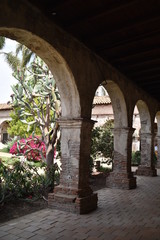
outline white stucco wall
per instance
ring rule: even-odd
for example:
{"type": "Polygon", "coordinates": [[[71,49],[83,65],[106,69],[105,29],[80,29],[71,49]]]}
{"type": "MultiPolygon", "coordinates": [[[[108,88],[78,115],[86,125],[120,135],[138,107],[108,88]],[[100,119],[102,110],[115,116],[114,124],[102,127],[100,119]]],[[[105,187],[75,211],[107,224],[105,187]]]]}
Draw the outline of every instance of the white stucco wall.
{"type": "Polygon", "coordinates": [[[0,124],[1,124],[5,121],[10,121],[11,119],[10,114],[11,110],[0,110],[0,124]]]}

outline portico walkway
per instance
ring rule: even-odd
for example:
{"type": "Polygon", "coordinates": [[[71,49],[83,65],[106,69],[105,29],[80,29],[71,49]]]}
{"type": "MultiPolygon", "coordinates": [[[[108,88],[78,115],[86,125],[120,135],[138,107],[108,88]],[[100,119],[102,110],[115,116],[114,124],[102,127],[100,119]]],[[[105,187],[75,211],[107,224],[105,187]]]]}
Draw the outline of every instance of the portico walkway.
{"type": "Polygon", "coordinates": [[[110,189],[106,188],[98,191],[99,200],[98,205],[99,206],[97,210],[89,214],[83,215],[78,215],[57,210],[45,209],[5,223],[0,225],[0,240],[14,240],[16,239],[21,240],[25,239],[44,240],[52,240],[56,239],[63,240],[80,240],[84,239],[91,240],[141,240],[139,239],[148,240],[160,240],[160,170],[158,170],[159,177],[137,177],[138,188],[134,190],[124,190],[110,189]]]}

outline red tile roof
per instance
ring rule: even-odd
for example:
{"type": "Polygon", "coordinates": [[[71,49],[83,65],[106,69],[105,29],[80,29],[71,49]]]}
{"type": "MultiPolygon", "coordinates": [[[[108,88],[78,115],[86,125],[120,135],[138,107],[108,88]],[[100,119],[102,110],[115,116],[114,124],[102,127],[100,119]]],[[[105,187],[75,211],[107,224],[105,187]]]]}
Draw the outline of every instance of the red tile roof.
{"type": "Polygon", "coordinates": [[[93,102],[94,105],[103,105],[108,104],[106,105],[111,104],[111,100],[109,96],[95,96],[93,102]]]}

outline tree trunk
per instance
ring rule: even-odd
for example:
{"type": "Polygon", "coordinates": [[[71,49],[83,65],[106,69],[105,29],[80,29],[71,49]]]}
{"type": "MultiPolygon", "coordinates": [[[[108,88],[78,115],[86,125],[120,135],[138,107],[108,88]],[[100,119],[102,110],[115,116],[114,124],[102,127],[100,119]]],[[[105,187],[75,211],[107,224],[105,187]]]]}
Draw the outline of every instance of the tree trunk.
{"type": "Polygon", "coordinates": [[[54,149],[51,143],[49,143],[46,147],[46,163],[48,168],[52,167],[53,166],[54,158],[54,149]]]}

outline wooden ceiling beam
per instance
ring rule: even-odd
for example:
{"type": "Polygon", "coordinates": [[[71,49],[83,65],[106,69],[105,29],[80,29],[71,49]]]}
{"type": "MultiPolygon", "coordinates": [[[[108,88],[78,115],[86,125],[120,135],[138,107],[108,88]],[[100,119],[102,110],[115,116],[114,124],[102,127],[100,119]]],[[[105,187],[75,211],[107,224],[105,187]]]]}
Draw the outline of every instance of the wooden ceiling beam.
{"type": "Polygon", "coordinates": [[[102,44],[100,49],[97,49],[97,52],[103,52],[104,50],[107,51],[111,52],[114,49],[118,49],[116,48],[120,49],[122,47],[126,47],[126,48],[130,46],[131,47],[138,44],[139,42],[141,43],[147,40],[148,39],[152,39],[155,35],[159,35],[160,33],[160,29],[158,30],[157,31],[144,34],[139,35],[134,37],[131,37],[121,41],[117,42],[114,44],[111,43],[109,47],[109,45],[106,45],[102,46],[102,44]]]}
{"type": "MultiPolygon", "coordinates": [[[[160,68],[158,67],[154,68],[153,66],[153,68],[149,68],[141,69],[135,72],[129,72],[131,77],[135,78],[134,77],[144,76],[150,74],[148,75],[153,74],[154,74],[158,72],[160,72],[160,68]]],[[[127,71],[124,72],[127,74],[127,71]]]]}
{"type": "Polygon", "coordinates": [[[144,69],[149,67],[152,68],[152,66],[155,67],[157,67],[158,64],[160,67],[159,63],[160,65],[160,57],[157,58],[153,59],[144,59],[144,61],[132,63],[133,64],[128,64],[128,65],[126,64],[122,66],[123,65],[119,65],[119,68],[123,69],[124,71],[127,70],[125,71],[129,70],[128,71],[132,69],[135,69],[135,71],[137,67],[141,66],[141,70],[143,66],[144,68],[144,69]]]}
{"type": "MultiPolygon", "coordinates": [[[[129,61],[123,62],[113,63],[111,60],[110,62],[112,65],[117,66],[120,68],[121,68],[125,69],[126,67],[129,68],[133,66],[133,67],[136,66],[142,66],[148,64],[146,65],[153,63],[153,64],[160,61],[160,55],[156,56],[148,57],[144,58],[146,57],[138,57],[140,58],[136,60],[136,59],[131,60],[129,61]]],[[[154,67],[153,65],[152,67],[154,67]]]]}
{"type": "Polygon", "coordinates": [[[158,48],[154,48],[149,50],[140,51],[137,53],[133,53],[117,58],[113,60],[112,61],[113,64],[116,63],[129,61],[133,59],[137,60],[136,61],[138,60],[139,62],[139,59],[144,58],[156,56],[158,55],[159,57],[160,53],[160,45],[158,48]]]}
{"type": "MultiPolygon", "coordinates": [[[[121,11],[121,9],[131,5],[138,1],[139,0],[130,0],[132,1],[120,0],[122,1],[118,1],[113,4],[109,5],[107,5],[107,0],[105,5],[103,2],[102,7],[101,7],[99,12],[97,12],[97,7],[94,12],[93,10],[92,12],[92,7],[90,7],[90,11],[89,12],[88,11],[86,16],[81,16],[81,17],[76,19],[72,19],[72,22],[68,23],[67,29],[70,31],[72,29],[76,29],[80,27],[82,25],[86,25],[87,22],[92,21],[97,21],[98,17],[99,18],[105,17],[107,14],[111,13],[110,14],[118,10],[121,11]]],[[[92,1],[90,4],[92,5],[92,1]]]]}
{"type": "MultiPolygon", "coordinates": [[[[120,48],[111,52],[105,50],[102,52],[96,53],[98,54],[105,60],[109,62],[115,66],[127,65],[125,64],[127,63],[123,64],[123,62],[121,65],[121,60],[119,63],[113,64],[113,61],[118,58],[122,58],[133,54],[139,54],[139,57],[141,52],[142,52],[154,50],[159,50],[160,44],[159,46],[160,39],[160,35],[159,38],[155,39],[150,42],[146,43],[137,44],[137,46],[133,46],[129,48],[125,47],[120,49],[120,48]]],[[[147,58],[145,57],[144,57],[145,60],[147,58]]],[[[159,55],[155,57],[159,57],[159,55]]],[[[135,61],[136,63],[136,58],[135,61]]],[[[142,59],[143,61],[143,57],[142,59]]],[[[154,57],[154,54],[153,55],[154,57]]]]}
{"type": "MultiPolygon", "coordinates": [[[[83,39],[87,44],[90,44],[96,47],[97,47],[98,44],[103,41],[106,41],[106,39],[114,39],[114,36],[117,35],[118,37],[122,35],[123,32],[129,32],[137,29],[137,28],[141,29],[140,28],[144,30],[145,29],[146,34],[150,32],[155,32],[159,30],[160,24],[158,24],[160,19],[160,16],[157,12],[157,15],[155,14],[151,16],[146,16],[137,20],[136,20],[133,22],[125,22],[125,23],[121,25],[117,25],[117,27],[115,28],[107,29],[106,27],[105,31],[97,33],[93,38],[90,34],[87,39],[86,35],[83,39]],[[96,44],[97,42],[97,46],[96,44]]],[[[132,34],[128,34],[131,36],[132,36],[132,34]]],[[[116,40],[118,38],[115,38],[115,42],[116,40]]],[[[139,31],[138,34],[139,36],[139,31]]]]}
{"type": "Polygon", "coordinates": [[[145,76],[141,77],[137,78],[139,77],[134,78],[135,82],[140,82],[142,84],[143,83],[145,85],[149,85],[155,83],[160,83],[160,72],[159,74],[150,76],[145,76]]]}

